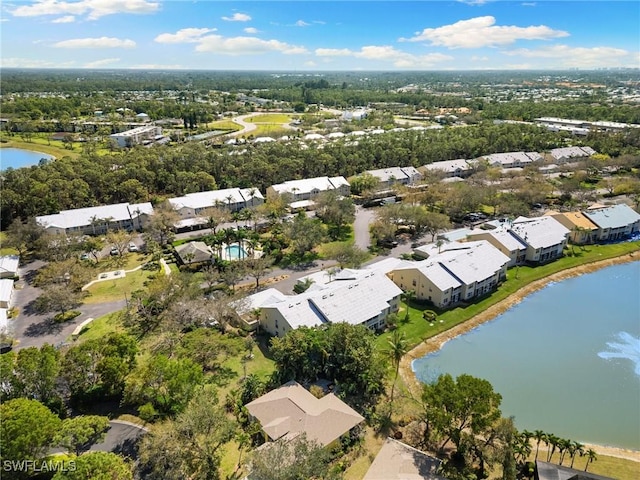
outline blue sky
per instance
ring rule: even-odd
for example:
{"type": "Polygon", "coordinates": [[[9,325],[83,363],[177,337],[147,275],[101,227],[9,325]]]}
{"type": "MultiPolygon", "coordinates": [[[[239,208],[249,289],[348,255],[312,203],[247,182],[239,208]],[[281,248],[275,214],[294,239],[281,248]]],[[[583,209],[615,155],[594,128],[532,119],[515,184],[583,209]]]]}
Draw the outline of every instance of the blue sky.
{"type": "Polygon", "coordinates": [[[580,69],[612,67],[640,67],[640,1],[505,1],[495,0],[433,1],[273,1],[175,0],[3,0],[0,9],[1,67],[65,68],[110,68],[233,70],[385,70],[580,69]]]}

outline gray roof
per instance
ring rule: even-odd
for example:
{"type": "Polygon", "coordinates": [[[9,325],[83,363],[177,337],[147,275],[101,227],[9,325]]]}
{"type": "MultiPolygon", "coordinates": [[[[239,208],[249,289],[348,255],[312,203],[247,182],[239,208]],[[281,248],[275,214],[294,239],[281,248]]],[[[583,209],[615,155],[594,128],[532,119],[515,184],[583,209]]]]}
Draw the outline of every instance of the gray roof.
{"type": "Polygon", "coordinates": [[[276,440],[285,436],[291,437],[304,432],[309,440],[316,441],[324,447],[329,444],[363,421],[363,417],[354,410],[331,393],[319,399],[296,382],[291,381],[247,404],[246,407],[250,414],[259,421],[263,429],[272,440],[276,440]]]}
{"type": "Polygon", "coordinates": [[[444,480],[444,478],[436,474],[441,464],[440,460],[394,439],[388,437],[372,463],[363,480],[444,480]]]}
{"type": "Polygon", "coordinates": [[[130,220],[144,214],[149,215],[153,214],[153,208],[150,202],[145,203],[135,204],[123,203],[84,208],[69,210],[64,210],[57,214],[41,216],[36,217],[36,221],[45,228],[50,227],[55,227],[67,229],[77,227],[89,227],[94,219],[109,219],[112,221],[121,221],[130,220]]]}
{"type": "Polygon", "coordinates": [[[536,161],[542,160],[542,156],[537,152],[506,152],[504,153],[499,153],[487,155],[482,157],[492,164],[510,165],[518,162],[522,164],[529,163],[536,161]]]}
{"type": "Polygon", "coordinates": [[[209,246],[203,242],[197,241],[193,241],[174,247],[181,259],[185,264],[205,262],[210,261],[213,255],[213,252],[209,246]]]}
{"type": "Polygon", "coordinates": [[[607,228],[619,228],[634,224],[635,223],[640,221],[640,215],[627,205],[625,203],[597,209],[583,211],[583,214],[599,227],[604,229],[607,228]]]}
{"type": "Polygon", "coordinates": [[[411,166],[407,167],[393,167],[371,170],[365,172],[377,178],[381,182],[389,182],[392,178],[399,181],[404,179],[411,180],[417,177],[421,177],[421,175],[414,167],[411,166]]]}
{"type": "Polygon", "coordinates": [[[332,282],[322,284],[318,283],[302,294],[289,296],[270,304],[262,304],[264,310],[273,309],[277,310],[292,328],[318,326],[327,322],[347,322],[351,324],[361,324],[378,315],[389,307],[389,302],[398,296],[402,294],[402,290],[398,287],[385,275],[374,270],[349,270],[347,275],[337,274],[332,282]]]}
{"type": "Polygon", "coordinates": [[[565,147],[553,149],[550,151],[550,155],[556,160],[563,159],[578,158],[587,157],[592,155],[596,153],[591,147],[583,147],[573,146],[571,147],[565,147]]]}
{"type": "Polygon", "coordinates": [[[343,185],[349,185],[348,181],[343,177],[334,177],[330,178],[325,176],[306,179],[292,180],[279,184],[272,185],[272,188],[278,193],[293,193],[298,195],[318,191],[318,192],[336,189],[343,185]]]}
{"type": "Polygon", "coordinates": [[[216,206],[217,204],[228,205],[229,201],[233,204],[248,202],[253,198],[257,198],[264,199],[258,189],[250,189],[230,188],[228,189],[190,193],[180,197],[170,198],[168,201],[174,208],[179,209],[185,207],[195,209],[207,208],[216,206]]]}
{"type": "Polygon", "coordinates": [[[560,466],[556,464],[544,462],[538,460],[536,463],[537,476],[538,480],[615,480],[612,478],[598,475],[588,472],[571,468],[564,466],[560,466]]]}
{"type": "Polygon", "coordinates": [[[4,256],[0,256],[0,276],[7,275],[11,275],[11,276],[15,275],[18,271],[19,265],[19,255],[6,255],[4,256]]]}
{"type": "Polygon", "coordinates": [[[439,171],[443,171],[449,173],[454,173],[459,170],[461,172],[470,170],[472,167],[467,160],[463,159],[455,159],[457,160],[440,161],[425,165],[422,168],[429,170],[439,171]]]}
{"type": "Polygon", "coordinates": [[[521,217],[517,218],[512,224],[511,231],[534,249],[550,247],[562,243],[571,231],[551,216],[542,216],[533,218],[521,217]]]}

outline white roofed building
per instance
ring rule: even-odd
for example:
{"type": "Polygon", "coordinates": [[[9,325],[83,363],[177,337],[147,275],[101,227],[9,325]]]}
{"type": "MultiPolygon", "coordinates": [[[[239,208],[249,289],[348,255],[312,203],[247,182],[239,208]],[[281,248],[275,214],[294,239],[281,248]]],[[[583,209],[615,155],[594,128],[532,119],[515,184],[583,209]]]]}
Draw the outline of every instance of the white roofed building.
{"type": "Polygon", "coordinates": [[[619,205],[605,206],[588,209],[582,212],[591,222],[597,226],[596,235],[596,240],[600,242],[617,241],[636,233],[640,230],[640,215],[634,210],[626,204],[617,204],[619,205]]]}
{"type": "Polygon", "coordinates": [[[534,264],[546,263],[554,260],[562,256],[564,247],[566,247],[570,230],[563,225],[551,216],[533,217],[532,218],[520,217],[513,221],[509,229],[510,232],[527,245],[526,254],[526,262],[534,264]]]}
{"type": "Polygon", "coordinates": [[[441,246],[431,245],[425,251],[426,260],[415,262],[407,262],[391,271],[389,275],[397,286],[405,291],[414,290],[417,299],[427,301],[440,308],[448,308],[461,302],[468,302],[477,297],[485,295],[494,290],[505,277],[507,266],[510,259],[487,241],[481,240],[467,243],[453,242],[441,246]]]}
{"type": "Polygon", "coordinates": [[[11,300],[12,299],[14,282],[10,279],[0,279],[0,308],[5,309],[10,308],[11,300]]]}
{"type": "Polygon", "coordinates": [[[20,257],[17,255],[6,255],[4,256],[0,256],[0,279],[5,278],[12,278],[18,275],[19,263],[20,257]]]}
{"type": "Polygon", "coordinates": [[[439,172],[444,174],[448,178],[456,177],[461,178],[465,178],[473,173],[473,167],[466,159],[457,159],[453,160],[434,162],[420,167],[421,170],[425,172],[439,172]]]}
{"type": "Polygon", "coordinates": [[[549,152],[553,162],[559,164],[574,161],[582,160],[588,158],[596,153],[596,151],[590,147],[587,146],[583,147],[574,147],[565,147],[553,149],[549,152]]]}
{"type": "Polygon", "coordinates": [[[144,143],[146,141],[154,141],[157,137],[162,135],[162,128],[158,126],[150,125],[133,128],[133,129],[110,135],[109,138],[116,142],[117,145],[122,148],[126,147],[130,147],[144,143]]]}
{"type": "Polygon", "coordinates": [[[296,180],[287,181],[283,183],[270,186],[267,190],[267,197],[286,194],[291,196],[291,202],[295,202],[312,199],[323,192],[333,190],[342,196],[346,196],[350,195],[350,184],[343,176],[333,177],[325,177],[296,180]]]}
{"type": "Polygon", "coordinates": [[[534,162],[541,162],[543,158],[542,155],[537,152],[507,152],[503,153],[498,153],[484,156],[479,158],[486,160],[491,166],[498,166],[502,168],[522,168],[534,162]]]}
{"type": "Polygon", "coordinates": [[[124,203],[69,210],[64,210],[57,214],[37,216],[36,221],[48,232],[58,234],[68,234],[72,233],[92,235],[102,235],[108,231],[121,229],[130,231],[143,229],[153,211],[152,203],[147,203],[134,204],[124,203]]]}
{"type": "Polygon", "coordinates": [[[406,167],[392,167],[373,170],[369,170],[363,173],[367,173],[378,179],[379,182],[378,187],[384,189],[391,187],[396,184],[407,185],[412,185],[419,181],[422,177],[422,174],[415,168],[411,166],[406,167]]]}
{"type": "Polygon", "coordinates": [[[284,336],[288,331],[301,327],[314,327],[329,323],[345,322],[356,325],[364,325],[375,330],[383,328],[388,314],[397,312],[402,291],[384,274],[374,270],[344,270],[338,273],[324,277],[325,272],[320,272],[311,287],[306,291],[298,295],[282,295],[271,291],[267,294],[261,292],[247,297],[244,303],[260,310],[260,324],[266,331],[275,336],[284,336]]]}
{"type": "Polygon", "coordinates": [[[230,188],[227,189],[190,193],[183,196],[168,199],[169,202],[178,213],[182,219],[189,219],[198,217],[204,211],[208,208],[214,207],[225,208],[232,212],[257,206],[264,203],[264,198],[258,189],[254,188],[243,189],[239,188],[230,188]]]}

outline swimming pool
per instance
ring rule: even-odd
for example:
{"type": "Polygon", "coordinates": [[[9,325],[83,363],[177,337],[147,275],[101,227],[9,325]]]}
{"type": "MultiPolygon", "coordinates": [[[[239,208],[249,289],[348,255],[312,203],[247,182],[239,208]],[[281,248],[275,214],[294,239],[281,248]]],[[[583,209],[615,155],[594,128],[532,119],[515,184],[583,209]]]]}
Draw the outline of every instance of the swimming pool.
{"type": "Polygon", "coordinates": [[[225,247],[227,259],[232,260],[243,259],[249,257],[245,249],[238,245],[229,245],[225,247]]]}

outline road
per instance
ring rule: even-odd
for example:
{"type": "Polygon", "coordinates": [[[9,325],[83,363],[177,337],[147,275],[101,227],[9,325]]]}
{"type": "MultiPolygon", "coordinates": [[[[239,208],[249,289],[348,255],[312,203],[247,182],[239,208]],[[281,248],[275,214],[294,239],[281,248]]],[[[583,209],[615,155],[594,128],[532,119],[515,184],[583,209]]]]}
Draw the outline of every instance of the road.
{"type": "MultiPolygon", "coordinates": [[[[147,428],[130,422],[118,420],[110,420],[109,423],[110,428],[107,432],[103,441],[90,446],[89,451],[93,451],[112,452],[121,454],[127,457],[135,459],[137,456],[136,445],[142,436],[148,432],[147,428]]],[[[57,448],[50,449],[49,454],[61,453],[66,451],[58,446],[57,448]]]]}

